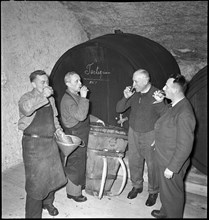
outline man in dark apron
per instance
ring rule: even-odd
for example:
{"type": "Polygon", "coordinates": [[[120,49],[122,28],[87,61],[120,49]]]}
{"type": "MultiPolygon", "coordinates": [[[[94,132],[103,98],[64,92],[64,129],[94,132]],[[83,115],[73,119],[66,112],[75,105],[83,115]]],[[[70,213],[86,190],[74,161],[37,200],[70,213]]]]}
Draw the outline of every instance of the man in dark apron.
{"type": "MultiPolygon", "coordinates": [[[[66,134],[70,134],[78,137],[82,139],[86,147],[88,143],[89,132],[90,128],[89,126],[91,121],[102,123],[104,124],[104,122],[94,116],[88,114],[89,108],[89,100],[86,98],[88,90],[86,86],[82,86],[80,76],[74,72],[70,72],[66,74],[64,80],[67,88],[66,92],[62,98],[60,106],[62,125],[66,134]]],[[[66,186],[67,197],[77,202],[83,202],[88,199],[82,195],[82,190],[85,186],[85,182],[86,178],[85,174],[86,170],[87,148],[85,147],[78,147],[75,151],[68,156],[67,163],[64,169],[68,179],[68,182],[66,186]]],[[[64,153],[60,152],[62,161],[64,159],[64,153]]]]}
{"type": "Polygon", "coordinates": [[[20,118],[18,122],[18,128],[23,131],[22,145],[23,149],[23,159],[25,170],[26,181],[25,185],[26,193],[26,205],[25,207],[26,211],[25,218],[42,218],[42,208],[48,210],[49,214],[53,216],[58,215],[58,210],[53,205],[55,191],[61,187],[67,182],[61,162],[58,148],[54,136],[55,131],[60,136],[63,132],[57,118],[57,110],[55,106],[54,98],[51,96],[53,92],[52,88],[48,86],[48,77],[44,71],[38,70],[31,73],[30,78],[33,87],[32,91],[28,92],[21,97],[18,104],[19,108],[20,118]]]}

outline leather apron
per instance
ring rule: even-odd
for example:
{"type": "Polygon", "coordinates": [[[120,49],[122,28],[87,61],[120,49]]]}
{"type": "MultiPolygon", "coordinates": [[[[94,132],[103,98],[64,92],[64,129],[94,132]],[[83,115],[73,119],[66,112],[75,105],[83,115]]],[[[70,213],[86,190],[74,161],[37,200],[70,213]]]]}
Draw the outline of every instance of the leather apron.
{"type": "Polygon", "coordinates": [[[25,189],[28,195],[33,198],[39,200],[43,200],[48,194],[48,193],[57,189],[67,183],[67,180],[64,173],[59,153],[58,147],[55,140],[54,135],[55,130],[54,121],[53,110],[51,105],[40,108],[37,112],[31,124],[24,130],[24,134],[35,134],[39,136],[46,136],[52,138],[32,137],[23,135],[22,141],[23,151],[23,158],[25,169],[25,174],[26,180],[25,189]]]}
{"type": "MultiPolygon", "coordinates": [[[[87,150],[88,140],[89,136],[90,126],[90,119],[89,114],[86,119],[83,121],[81,121],[73,127],[72,128],[68,128],[66,127],[62,124],[63,129],[65,133],[79,137],[83,142],[84,140],[85,146],[83,147],[79,147],[69,155],[67,159],[66,165],[67,166],[63,167],[65,172],[67,176],[74,184],[78,186],[78,185],[85,186],[86,176],[86,170],[87,150]]],[[[61,159],[63,165],[64,159],[64,155],[60,150],[61,159]]],[[[74,99],[71,95],[67,93],[70,96],[74,99]]]]}

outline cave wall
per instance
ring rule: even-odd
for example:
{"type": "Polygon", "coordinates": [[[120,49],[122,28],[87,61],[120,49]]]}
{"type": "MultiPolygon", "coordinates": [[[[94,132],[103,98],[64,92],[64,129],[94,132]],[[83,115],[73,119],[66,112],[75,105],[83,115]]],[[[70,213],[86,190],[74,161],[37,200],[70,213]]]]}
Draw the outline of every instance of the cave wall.
{"type": "Polygon", "coordinates": [[[207,41],[208,19],[208,1],[156,1],[106,2],[95,1],[91,2],[85,1],[62,1],[61,3],[67,6],[69,10],[73,10],[76,17],[82,24],[86,31],[89,39],[92,39],[108,33],[114,33],[114,30],[119,29],[125,33],[131,33],[140,35],[148,38],[160,44],[170,51],[176,59],[183,75],[189,80],[201,69],[207,64],[207,41]]]}
{"type": "Polygon", "coordinates": [[[179,65],[182,74],[189,80],[201,69],[207,64],[207,33],[208,1],[172,1],[150,2],[108,2],[66,1],[1,1],[1,8],[1,91],[2,105],[1,103],[2,139],[2,171],[22,161],[22,152],[21,145],[22,131],[18,131],[17,124],[19,118],[18,107],[18,101],[21,95],[32,88],[29,81],[29,76],[32,71],[39,69],[44,69],[49,75],[58,59],[68,50],[73,47],[90,39],[109,33],[113,33],[115,29],[121,29],[122,32],[137,34],[148,38],[159,43],[172,53],[179,65]]]}
{"type": "Polygon", "coordinates": [[[30,73],[38,69],[44,69],[49,75],[56,62],[63,53],[74,46],[88,40],[87,36],[85,32],[70,10],[58,2],[20,1],[11,1],[7,2],[1,2],[1,61],[2,65],[1,72],[2,112],[1,116],[2,126],[2,171],[22,161],[22,149],[21,145],[22,131],[19,131],[17,125],[19,117],[18,106],[18,101],[22,94],[32,89],[29,80],[30,73]]]}

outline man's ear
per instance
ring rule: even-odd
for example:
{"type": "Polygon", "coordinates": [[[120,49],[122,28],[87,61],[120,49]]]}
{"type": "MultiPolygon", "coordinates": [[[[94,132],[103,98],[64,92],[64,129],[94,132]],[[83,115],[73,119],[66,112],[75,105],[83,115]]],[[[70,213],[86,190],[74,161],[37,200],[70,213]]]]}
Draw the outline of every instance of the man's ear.
{"type": "Polygon", "coordinates": [[[36,88],[36,84],[37,83],[33,82],[32,83],[33,88],[36,88]]]}
{"type": "Polygon", "coordinates": [[[64,84],[68,87],[69,82],[67,82],[64,84]]]}
{"type": "Polygon", "coordinates": [[[173,87],[172,90],[172,91],[174,94],[178,93],[178,88],[177,87],[173,87]]]}
{"type": "Polygon", "coordinates": [[[146,86],[149,82],[149,78],[146,78],[145,80],[145,84],[146,86]]]}

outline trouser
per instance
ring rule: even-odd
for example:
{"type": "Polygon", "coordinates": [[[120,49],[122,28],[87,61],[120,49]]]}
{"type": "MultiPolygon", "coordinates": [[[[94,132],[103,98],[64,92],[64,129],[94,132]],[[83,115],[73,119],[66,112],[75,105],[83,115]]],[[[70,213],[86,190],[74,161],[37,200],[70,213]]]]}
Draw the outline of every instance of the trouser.
{"type": "Polygon", "coordinates": [[[82,189],[81,185],[76,186],[78,185],[76,185],[71,181],[70,180],[68,177],[68,181],[66,186],[66,190],[67,194],[74,196],[80,196],[82,193],[82,189]]]}
{"type": "Polygon", "coordinates": [[[41,218],[42,216],[42,206],[44,205],[53,204],[54,201],[54,197],[55,191],[51,191],[46,198],[42,200],[38,200],[31,197],[27,194],[26,196],[25,217],[26,218],[41,218]]]}
{"type": "Polygon", "coordinates": [[[161,211],[161,213],[166,215],[168,219],[169,218],[183,218],[183,213],[185,201],[184,194],[184,183],[183,181],[186,170],[185,169],[181,169],[178,173],[174,173],[173,177],[170,179],[165,178],[164,174],[165,168],[159,166],[158,169],[159,176],[160,194],[160,200],[162,204],[161,211]]]}
{"type": "Polygon", "coordinates": [[[154,158],[154,146],[151,146],[154,140],[154,131],[151,131],[146,133],[142,133],[136,132],[130,127],[129,126],[128,139],[128,157],[130,173],[130,177],[132,182],[132,186],[136,188],[142,188],[143,186],[144,178],[143,180],[144,167],[144,163],[146,162],[148,170],[148,190],[149,194],[156,193],[160,192],[159,191],[159,187],[154,158]]]}

